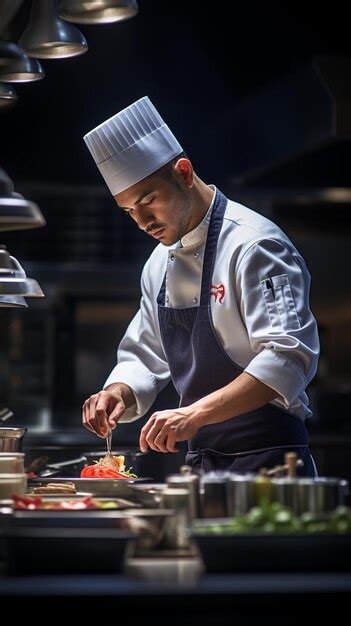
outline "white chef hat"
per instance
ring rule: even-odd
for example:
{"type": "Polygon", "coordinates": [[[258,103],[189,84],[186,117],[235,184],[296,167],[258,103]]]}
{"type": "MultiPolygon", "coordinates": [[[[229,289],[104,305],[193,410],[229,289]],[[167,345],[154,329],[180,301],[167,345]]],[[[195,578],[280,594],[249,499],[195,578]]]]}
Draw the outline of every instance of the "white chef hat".
{"type": "Polygon", "coordinates": [[[144,96],[107,120],[92,130],[84,136],[84,140],[113,196],[118,194],[151,174],[180,154],[183,150],[181,146],[148,97],[144,96]]]}

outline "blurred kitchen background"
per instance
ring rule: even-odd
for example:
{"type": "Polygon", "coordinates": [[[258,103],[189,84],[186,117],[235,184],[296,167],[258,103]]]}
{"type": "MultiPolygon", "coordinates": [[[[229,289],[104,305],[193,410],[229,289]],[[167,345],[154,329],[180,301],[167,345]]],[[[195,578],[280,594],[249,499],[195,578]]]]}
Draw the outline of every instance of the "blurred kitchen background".
{"type": "MultiPolygon", "coordinates": [[[[248,1],[204,6],[202,2],[165,2],[161,0],[139,0],[139,11],[132,19],[110,24],[75,24],[90,45],[87,53],[70,58],[39,59],[46,78],[35,82],[11,84],[18,96],[15,105],[0,109],[0,165],[15,184],[15,190],[39,206],[48,224],[40,229],[0,233],[2,242],[44,290],[46,298],[28,301],[28,309],[0,308],[0,406],[9,406],[15,415],[5,424],[28,428],[24,443],[33,456],[46,450],[53,461],[78,454],[83,449],[102,449],[105,444],[80,426],[83,400],[100,389],[115,363],[116,346],[138,305],[140,271],[155,243],[141,232],[117,208],[84,143],[82,135],[136,99],[148,94],[186,151],[202,179],[219,187],[225,194],[271,218],[284,229],[306,259],[312,276],[311,305],[320,327],[321,355],[318,373],[308,389],[314,414],[308,423],[311,447],[321,474],[351,478],[351,302],[350,279],[351,227],[351,48],[348,22],[343,14],[342,3],[334,2],[332,7],[318,3],[248,1]]],[[[32,2],[0,2],[0,39],[17,43],[28,24],[32,2]]],[[[171,385],[166,388],[146,417],[128,426],[120,425],[114,435],[114,448],[137,447],[140,427],[154,410],[174,406],[178,399],[171,385]]],[[[153,462],[166,474],[183,462],[180,455],[157,455],[153,462]]]]}

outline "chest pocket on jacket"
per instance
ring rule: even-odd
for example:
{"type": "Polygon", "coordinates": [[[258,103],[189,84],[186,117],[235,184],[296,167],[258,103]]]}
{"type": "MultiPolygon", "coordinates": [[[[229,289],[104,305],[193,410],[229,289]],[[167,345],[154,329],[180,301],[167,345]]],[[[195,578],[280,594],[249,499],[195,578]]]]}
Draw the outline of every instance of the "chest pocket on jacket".
{"type": "Polygon", "coordinates": [[[261,281],[261,285],[269,318],[273,329],[293,330],[301,328],[294,301],[288,276],[285,274],[281,274],[261,281]]]}

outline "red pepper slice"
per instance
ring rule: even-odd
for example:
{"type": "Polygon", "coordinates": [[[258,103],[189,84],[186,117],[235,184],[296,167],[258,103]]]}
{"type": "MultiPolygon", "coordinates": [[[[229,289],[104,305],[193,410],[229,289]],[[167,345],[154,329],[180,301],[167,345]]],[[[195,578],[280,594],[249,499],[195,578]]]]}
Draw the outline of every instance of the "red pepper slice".
{"type": "Polygon", "coordinates": [[[112,468],[104,467],[98,464],[94,465],[89,465],[84,467],[81,471],[80,477],[85,478],[102,478],[123,479],[127,480],[131,478],[124,474],[122,474],[112,468]]]}

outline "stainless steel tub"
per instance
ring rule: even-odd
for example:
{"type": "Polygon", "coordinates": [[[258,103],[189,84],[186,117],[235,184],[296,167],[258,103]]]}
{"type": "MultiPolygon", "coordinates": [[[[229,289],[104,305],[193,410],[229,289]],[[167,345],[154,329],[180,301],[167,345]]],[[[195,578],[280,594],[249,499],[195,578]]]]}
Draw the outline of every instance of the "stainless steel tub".
{"type": "Polygon", "coordinates": [[[0,452],[21,452],[23,445],[23,439],[25,434],[27,430],[26,428],[18,428],[0,427],[0,452]]]}

